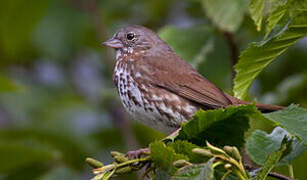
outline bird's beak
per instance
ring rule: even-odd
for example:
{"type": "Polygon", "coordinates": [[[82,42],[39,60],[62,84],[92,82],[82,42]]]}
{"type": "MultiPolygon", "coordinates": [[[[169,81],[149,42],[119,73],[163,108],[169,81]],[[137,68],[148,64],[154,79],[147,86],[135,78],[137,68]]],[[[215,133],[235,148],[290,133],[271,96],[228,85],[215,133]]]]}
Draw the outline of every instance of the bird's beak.
{"type": "Polygon", "coordinates": [[[102,43],[105,45],[109,47],[118,49],[119,48],[123,48],[123,43],[119,40],[113,37],[112,38],[102,43]]]}

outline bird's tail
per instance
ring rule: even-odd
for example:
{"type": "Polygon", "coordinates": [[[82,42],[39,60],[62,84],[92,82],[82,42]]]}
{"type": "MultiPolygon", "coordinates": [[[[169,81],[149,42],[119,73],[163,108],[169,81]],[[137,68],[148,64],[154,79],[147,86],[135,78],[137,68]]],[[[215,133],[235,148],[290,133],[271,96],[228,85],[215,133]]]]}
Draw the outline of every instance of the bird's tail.
{"type": "MultiPolygon", "coordinates": [[[[276,111],[284,109],[284,107],[276,105],[271,105],[259,103],[256,103],[256,108],[257,106],[258,110],[264,113],[267,113],[276,111]]],[[[232,104],[235,105],[246,104],[250,104],[250,102],[244,101],[234,97],[227,94],[226,95],[229,100],[231,100],[232,104]]]]}

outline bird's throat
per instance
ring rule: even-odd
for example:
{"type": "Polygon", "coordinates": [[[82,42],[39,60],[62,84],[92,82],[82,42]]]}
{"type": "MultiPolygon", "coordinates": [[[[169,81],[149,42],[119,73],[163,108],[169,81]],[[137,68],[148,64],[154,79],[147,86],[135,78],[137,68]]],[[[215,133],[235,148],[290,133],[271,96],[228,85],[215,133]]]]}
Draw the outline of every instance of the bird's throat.
{"type": "Polygon", "coordinates": [[[119,60],[125,57],[133,54],[134,52],[133,48],[131,47],[123,47],[125,48],[116,49],[116,60],[119,60]]]}

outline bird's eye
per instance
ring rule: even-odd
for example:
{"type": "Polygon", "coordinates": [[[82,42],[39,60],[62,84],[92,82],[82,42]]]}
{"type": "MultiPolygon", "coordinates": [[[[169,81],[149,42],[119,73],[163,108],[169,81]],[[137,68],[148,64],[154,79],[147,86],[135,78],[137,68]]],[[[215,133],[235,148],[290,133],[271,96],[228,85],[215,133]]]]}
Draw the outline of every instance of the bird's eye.
{"type": "Polygon", "coordinates": [[[135,36],[134,33],[128,33],[127,35],[127,39],[130,40],[134,39],[135,36]]]}

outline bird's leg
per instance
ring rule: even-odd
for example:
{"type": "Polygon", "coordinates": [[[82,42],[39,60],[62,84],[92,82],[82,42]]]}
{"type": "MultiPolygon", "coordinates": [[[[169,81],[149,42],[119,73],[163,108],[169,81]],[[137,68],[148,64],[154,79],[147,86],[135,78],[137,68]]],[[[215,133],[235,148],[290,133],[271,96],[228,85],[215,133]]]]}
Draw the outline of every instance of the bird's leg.
{"type": "MultiPolygon", "coordinates": [[[[126,155],[129,159],[132,159],[139,158],[143,155],[149,155],[150,153],[150,149],[148,148],[143,148],[141,149],[140,149],[132,151],[128,151],[126,155]]],[[[181,129],[182,128],[179,128],[177,129],[170,134],[165,138],[162,140],[169,140],[173,141],[176,137],[181,129]]]]}

